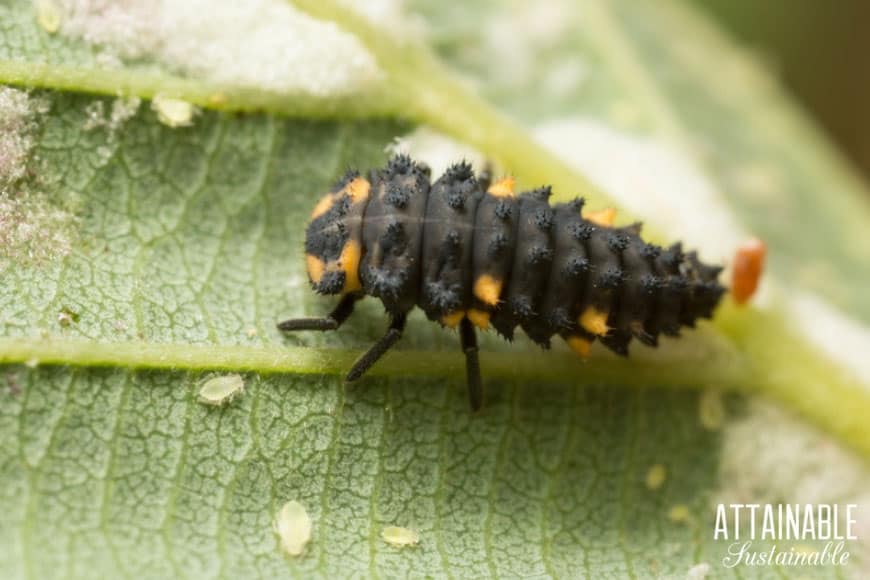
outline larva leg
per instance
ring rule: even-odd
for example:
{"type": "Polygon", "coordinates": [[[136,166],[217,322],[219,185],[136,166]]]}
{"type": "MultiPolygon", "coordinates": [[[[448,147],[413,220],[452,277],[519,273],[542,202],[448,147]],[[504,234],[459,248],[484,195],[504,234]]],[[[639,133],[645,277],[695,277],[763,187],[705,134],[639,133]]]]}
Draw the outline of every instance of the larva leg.
{"type": "Polygon", "coordinates": [[[278,329],[284,331],[317,330],[322,331],[337,330],[341,325],[353,312],[356,301],[360,299],[359,294],[346,294],[341,300],[331,313],[324,317],[320,318],[302,318],[285,320],[277,325],[278,329]]]}
{"type": "Polygon", "coordinates": [[[406,320],[406,315],[402,314],[393,318],[389,328],[385,334],[374,344],[356,361],[346,377],[346,382],[352,382],[357,380],[398,341],[401,336],[405,326],[406,320]]]}
{"type": "Polygon", "coordinates": [[[460,322],[460,332],[461,346],[466,358],[466,372],[470,403],[472,410],[476,412],[482,407],[483,399],[483,394],[478,354],[478,348],[475,328],[469,319],[465,318],[460,322]]]}

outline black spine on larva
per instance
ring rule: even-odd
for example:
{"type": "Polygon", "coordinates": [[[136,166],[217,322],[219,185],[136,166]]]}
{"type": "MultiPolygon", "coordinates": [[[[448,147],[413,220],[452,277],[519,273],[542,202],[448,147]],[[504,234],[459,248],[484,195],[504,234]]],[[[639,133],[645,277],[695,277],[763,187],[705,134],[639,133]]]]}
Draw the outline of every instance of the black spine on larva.
{"type": "Polygon", "coordinates": [[[429,185],[426,171],[406,156],[399,155],[392,158],[385,168],[374,174],[370,199],[364,216],[363,233],[363,255],[360,266],[360,279],[364,290],[367,294],[380,298],[388,312],[395,314],[407,312],[417,303],[420,280],[420,257],[423,219],[425,214],[429,185]]]}
{"type": "Polygon", "coordinates": [[[468,163],[460,163],[449,168],[446,173],[433,184],[429,193],[423,226],[422,259],[422,281],[419,304],[430,319],[437,320],[454,311],[467,309],[471,302],[471,268],[476,209],[481,196],[473,171],[468,163]]]}
{"type": "Polygon", "coordinates": [[[716,266],[709,266],[701,263],[697,256],[696,252],[689,252],[682,266],[685,275],[689,281],[689,295],[685,297],[680,318],[681,324],[692,327],[698,318],[710,318],[714,309],[724,292],[724,288],[717,283],[717,277],[723,268],[716,266]]]}
{"type": "Polygon", "coordinates": [[[649,332],[646,325],[654,310],[662,282],[655,272],[651,257],[658,255],[662,249],[646,243],[637,235],[629,235],[627,247],[621,252],[622,266],[627,275],[622,288],[619,312],[613,321],[613,326],[621,332],[630,334],[649,346],[657,346],[657,333],[649,332]]]}
{"type": "Polygon", "coordinates": [[[655,273],[661,280],[661,285],[652,320],[649,321],[647,331],[653,334],[659,332],[671,336],[678,336],[680,327],[680,317],[683,304],[683,298],[688,288],[688,280],[682,276],[680,267],[683,261],[684,257],[680,243],[676,243],[670,247],[662,250],[653,262],[655,273]]]}
{"type": "Polygon", "coordinates": [[[591,340],[592,335],[580,328],[577,323],[584,296],[585,288],[591,269],[585,242],[591,230],[581,216],[583,200],[579,199],[572,202],[554,206],[554,222],[553,229],[554,255],[552,265],[539,313],[548,326],[550,334],[559,334],[564,337],[576,336],[591,340]]]}
{"type": "Polygon", "coordinates": [[[639,237],[640,223],[624,228],[613,228],[607,227],[602,230],[608,249],[615,259],[615,266],[606,266],[598,273],[597,282],[602,293],[607,293],[611,302],[607,319],[608,332],[600,338],[601,342],[612,351],[622,356],[628,356],[628,346],[633,336],[629,324],[625,324],[622,316],[623,310],[631,305],[624,301],[628,287],[635,274],[627,266],[624,255],[630,246],[632,238],[639,237]]]}
{"type": "Polygon", "coordinates": [[[553,257],[552,231],[554,219],[553,211],[548,202],[551,188],[545,187],[524,193],[519,196],[519,214],[513,263],[507,287],[503,292],[504,302],[491,318],[492,324],[503,335],[511,339],[514,327],[519,324],[533,340],[545,347],[549,347],[549,339],[551,335],[545,321],[538,312],[548,280],[553,257]]]}
{"type": "Polygon", "coordinates": [[[624,244],[620,252],[624,277],[622,283],[622,291],[619,297],[619,306],[609,321],[615,332],[623,336],[633,336],[642,342],[655,347],[657,340],[656,336],[647,332],[644,326],[655,305],[661,283],[653,270],[653,265],[647,257],[648,253],[657,253],[640,238],[640,226],[636,225],[622,230],[624,244]]]}

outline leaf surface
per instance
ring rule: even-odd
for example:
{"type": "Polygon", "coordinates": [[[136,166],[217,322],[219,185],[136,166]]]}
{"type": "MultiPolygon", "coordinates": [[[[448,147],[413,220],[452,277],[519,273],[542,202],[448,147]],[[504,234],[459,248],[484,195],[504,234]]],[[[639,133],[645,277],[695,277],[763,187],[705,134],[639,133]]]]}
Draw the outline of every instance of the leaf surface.
{"type": "MultiPolygon", "coordinates": [[[[48,110],[18,128],[29,141],[26,177],[4,187],[4,199],[24,199],[10,215],[43,233],[36,241],[66,240],[40,255],[19,238],[0,254],[0,343],[6,363],[0,373],[0,569],[2,578],[111,577],[269,578],[374,576],[503,577],[684,577],[692,566],[709,562],[718,577],[767,577],[769,570],[721,567],[729,543],[712,540],[712,504],[717,501],[850,501],[863,493],[867,468],[826,436],[741,394],[722,395],[712,387],[776,394],[771,382],[747,380],[757,363],[747,345],[770,343],[760,331],[743,342],[744,322],[708,326],[658,351],[641,350],[628,362],[601,354],[584,367],[564,350],[544,354],[524,339],[510,346],[490,336],[484,340],[487,405],[481,416],[469,415],[456,336],[414,314],[400,352],[383,361],[368,380],[346,389],[339,372],[386,328],[381,306],[369,300],[339,333],[280,336],[276,320],[325,312],[332,304],[308,291],[301,253],[305,223],[316,199],[347,166],[370,168],[382,164],[387,146],[415,129],[424,115],[391,101],[361,100],[348,118],[334,118],[338,101],[247,89],[228,93],[227,109],[266,111],[242,115],[203,110],[191,127],[166,128],[147,105],[67,91],[110,92],[66,72],[96,67],[92,48],[67,36],[49,36],[34,23],[30,3],[14,1],[0,7],[0,81],[23,82],[12,73],[45,63],[42,86],[64,90],[32,92],[28,103],[48,110]],[[314,521],[313,539],[299,559],[283,556],[271,522],[288,500],[299,500],[314,521]],[[204,380],[237,369],[245,379],[244,392],[220,408],[196,400],[204,380]],[[765,417],[763,437],[791,468],[771,476],[771,462],[752,454],[759,417],[765,417]],[[419,533],[420,545],[399,550],[380,539],[384,526],[410,527],[419,533]],[[820,465],[842,484],[817,495],[820,465]],[[112,124],[115,106],[135,113],[112,124]]],[[[827,234],[836,229],[842,240],[863,243],[861,185],[836,163],[815,135],[798,126],[795,153],[766,133],[756,135],[751,156],[736,125],[764,117],[746,101],[717,110],[696,66],[667,46],[677,30],[710,51],[723,50],[698,22],[672,7],[658,14],[592,5],[590,26],[609,24],[618,37],[563,34],[546,41],[534,36],[520,47],[535,64],[522,78],[491,64],[497,52],[477,26],[493,8],[484,2],[442,10],[433,3],[415,2],[410,6],[429,26],[431,43],[455,69],[485,80],[486,95],[530,128],[570,116],[604,120],[632,140],[662,140],[678,149],[699,133],[716,146],[710,157],[689,161],[720,189],[739,192],[725,201],[740,227],[762,233],[772,243],[777,283],[817,291],[866,322],[861,248],[832,241],[827,234]],[[735,168],[747,162],[795,176],[794,218],[776,223],[758,218],[760,200],[730,187],[735,168]],[[533,90],[551,69],[577,56],[589,64],[591,82],[533,90]],[[811,268],[827,267],[835,284],[792,271],[799,257],[811,268]],[[624,114],[611,108],[623,100],[641,111],[626,127],[624,114]],[[824,203],[814,193],[827,180],[840,190],[824,203]],[[820,229],[792,230],[812,216],[820,229]],[[655,104],[663,101],[674,116],[663,119],[655,104]],[[626,58],[648,76],[635,79],[626,58]],[[634,101],[638,84],[654,91],[634,101]]],[[[209,95],[226,87],[186,76],[155,61],[129,64],[104,80],[133,79],[127,90],[144,98],[180,86],[191,101],[209,107],[209,95]]],[[[504,31],[535,26],[515,8],[504,31]]],[[[824,412],[861,413],[845,400],[822,405],[824,412]]],[[[851,431],[845,442],[866,450],[865,431],[851,431]]],[[[468,127],[467,141],[502,159],[498,146],[489,151],[468,127]]],[[[604,196],[619,196],[592,175],[604,196]]],[[[397,64],[387,74],[412,74],[397,64]]],[[[651,209],[653,227],[667,229],[651,209]]]]}

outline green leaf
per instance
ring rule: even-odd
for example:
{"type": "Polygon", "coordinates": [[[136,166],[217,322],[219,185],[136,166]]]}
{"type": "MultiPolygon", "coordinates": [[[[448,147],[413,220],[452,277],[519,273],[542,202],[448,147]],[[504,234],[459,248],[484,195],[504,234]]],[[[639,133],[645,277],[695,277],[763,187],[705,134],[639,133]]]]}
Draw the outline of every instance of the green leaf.
{"type": "MultiPolygon", "coordinates": [[[[29,2],[14,0],[0,7],[0,82],[42,87],[42,92],[0,92],[0,236],[0,512],[0,577],[259,577],[436,576],[683,577],[695,566],[709,563],[716,576],[766,576],[771,570],[721,567],[729,543],[712,539],[713,502],[867,502],[864,461],[780,407],[788,404],[860,451],[870,451],[868,390],[836,356],[821,352],[789,318],[807,312],[790,295],[814,291],[865,322],[870,315],[860,293],[867,276],[864,188],[799,117],[741,56],[737,72],[750,77],[729,100],[713,89],[700,58],[739,58],[698,18],[670,2],[655,11],[632,2],[564,9],[554,33],[535,29],[553,21],[525,5],[411,3],[428,28],[432,45],[453,68],[477,80],[485,96],[526,125],[507,120],[406,32],[383,29],[333,2],[298,2],[316,16],[337,21],[372,53],[385,78],[357,93],[319,95],[227,83],[190,75],[153,57],[101,69],[93,46],[39,29],[29,2]],[[677,226],[615,190],[609,174],[580,164],[563,148],[564,162],[536,143],[548,121],[580,116],[605,122],[626,149],[666,143],[719,192],[703,207],[767,238],[772,249],[772,297],[783,304],[741,312],[726,305],[715,322],[655,350],[638,349],[627,362],[601,352],[582,365],[560,346],[545,355],[523,338],[512,345],[484,337],[487,404],[480,416],[468,412],[456,337],[414,314],[400,351],[387,356],[359,386],[345,388],[340,373],[385,327],[381,306],[367,300],[340,333],[282,336],[273,325],[282,318],[323,313],[332,303],[308,291],[301,255],[303,229],[313,203],[345,167],[381,165],[386,147],[424,123],[476,147],[514,172],[525,186],[552,180],[563,197],[582,191],[597,205],[617,200],[651,222],[657,238],[677,226]],[[314,521],[313,537],[302,557],[283,556],[271,523],[288,500],[299,500],[314,521]],[[166,128],[147,105],[114,96],[176,95],[204,108],[190,127],[166,128]],[[245,390],[219,408],[197,401],[203,383],[223,372],[242,372],[245,390]],[[753,191],[771,170],[781,176],[775,192],[795,213],[782,222],[760,218],[772,202],[753,191]],[[420,545],[401,549],[385,544],[380,531],[394,524],[418,531],[420,545]],[[588,80],[570,86],[546,75],[576,58],[587,64],[588,80]],[[499,60],[501,53],[530,59],[526,69],[499,60]],[[679,36],[699,50],[690,55],[670,41],[679,36]],[[744,393],[759,393],[781,401],[767,404],[744,393]],[[746,137],[739,126],[764,127],[746,137]],[[520,52],[505,50],[505,34],[520,52]]],[[[861,574],[863,544],[857,542],[849,569],[818,568],[821,575],[861,574]]],[[[692,218],[717,232],[717,220],[703,214],[692,218]]]]}

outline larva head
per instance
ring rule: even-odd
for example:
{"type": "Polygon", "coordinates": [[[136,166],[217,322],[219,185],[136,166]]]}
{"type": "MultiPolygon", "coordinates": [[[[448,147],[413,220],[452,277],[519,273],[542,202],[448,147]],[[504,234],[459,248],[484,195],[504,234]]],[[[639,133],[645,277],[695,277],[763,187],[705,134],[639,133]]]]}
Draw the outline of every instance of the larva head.
{"type": "Polygon", "coordinates": [[[353,292],[361,287],[358,274],[359,262],[361,258],[360,233],[363,212],[368,200],[370,184],[356,172],[348,172],[336,185],[332,192],[323,197],[315,207],[306,230],[305,252],[308,276],[314,290],[322,294],[335,294],[353,292]]]}

